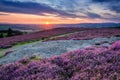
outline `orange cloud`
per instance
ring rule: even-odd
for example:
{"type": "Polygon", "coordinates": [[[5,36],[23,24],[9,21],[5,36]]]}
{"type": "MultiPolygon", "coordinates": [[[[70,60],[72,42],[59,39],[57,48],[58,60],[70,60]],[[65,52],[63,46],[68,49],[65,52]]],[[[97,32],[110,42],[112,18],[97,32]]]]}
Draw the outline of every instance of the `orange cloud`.
{"type": "Polygon", "coordinates": [[[67,18],[62,18],[62,17],[51,14],[46,14],[45,12],[45,15],[37,15],[27,14],[9,13],[0,12],[0,14],[7,14],[5,15],[0,15],[0,23],[4,23],[19,24],[46,24],[44,23],[49,22],[49,24],[69,24],[84,23],[92,23],[105,22],[103,20],[99,19],[94,19],[80,18],[69,18],[65,17],[67,18]]]}

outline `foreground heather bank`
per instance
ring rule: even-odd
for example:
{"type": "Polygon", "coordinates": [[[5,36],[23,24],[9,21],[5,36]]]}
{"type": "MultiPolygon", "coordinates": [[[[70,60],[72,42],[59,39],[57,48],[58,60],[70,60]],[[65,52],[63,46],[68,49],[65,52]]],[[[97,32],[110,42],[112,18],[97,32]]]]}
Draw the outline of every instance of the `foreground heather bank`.
{"type": "Polygon", "coordinates": [[[108,47],[92,47],[79,50],[71,52],[66,53],[59,56],[48,58],[47,59],[35,60],[30,61],[26,59],[19,61],[15,63],[8,64],[0,67],[0,79],[3,80],[119,80],[120,78],[120,41],[116,42],[108,47]]]}

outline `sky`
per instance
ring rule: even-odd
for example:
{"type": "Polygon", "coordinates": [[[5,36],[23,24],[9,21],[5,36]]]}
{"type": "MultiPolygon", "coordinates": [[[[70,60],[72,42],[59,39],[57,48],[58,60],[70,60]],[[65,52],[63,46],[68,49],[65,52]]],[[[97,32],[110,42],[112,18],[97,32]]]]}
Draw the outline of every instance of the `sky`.
{"type": "Polygon", "coordinates": [[[0,0],[0,23],[4,23],[19,24],[68,24],[85,23],[99,23],[112,22],[119,23],[120,21],[120,0],[0,0]]]}

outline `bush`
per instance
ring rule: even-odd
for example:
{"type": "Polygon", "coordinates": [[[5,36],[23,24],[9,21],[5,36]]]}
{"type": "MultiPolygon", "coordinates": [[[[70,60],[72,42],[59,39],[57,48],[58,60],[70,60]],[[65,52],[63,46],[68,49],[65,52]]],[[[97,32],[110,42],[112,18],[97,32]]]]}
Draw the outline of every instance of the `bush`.
{"type": "Polygon", "coordinates": [[[110,47],[110,49],[115,50],[120,50],[120,41],[116,41],[118,42],[114,42],[110,47]]]}

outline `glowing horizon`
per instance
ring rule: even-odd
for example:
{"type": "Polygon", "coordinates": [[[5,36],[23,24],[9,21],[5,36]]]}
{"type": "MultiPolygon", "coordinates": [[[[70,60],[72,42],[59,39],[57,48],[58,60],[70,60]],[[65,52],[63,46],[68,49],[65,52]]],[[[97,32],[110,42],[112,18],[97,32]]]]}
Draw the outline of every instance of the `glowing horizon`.
{"type": "Polygon", "coordinates": [[[4,23],[17,24],[46,24],[46,22],[49,24],[68,24],[72,23],[70,24],[83,23],[94,23],[92,22],[97,23],[105,22],[105,20],[97,19],[92,19],[82,18],[84,19],[80,18],[63,18],[56,16],[57,17],[53,16],[49,15],[51,16],[41,16],[37,15],[27,14],[13,13],[1,13],[4,14],[8,14],[6,15],[0,15],[0,23],[4,23]]]}

